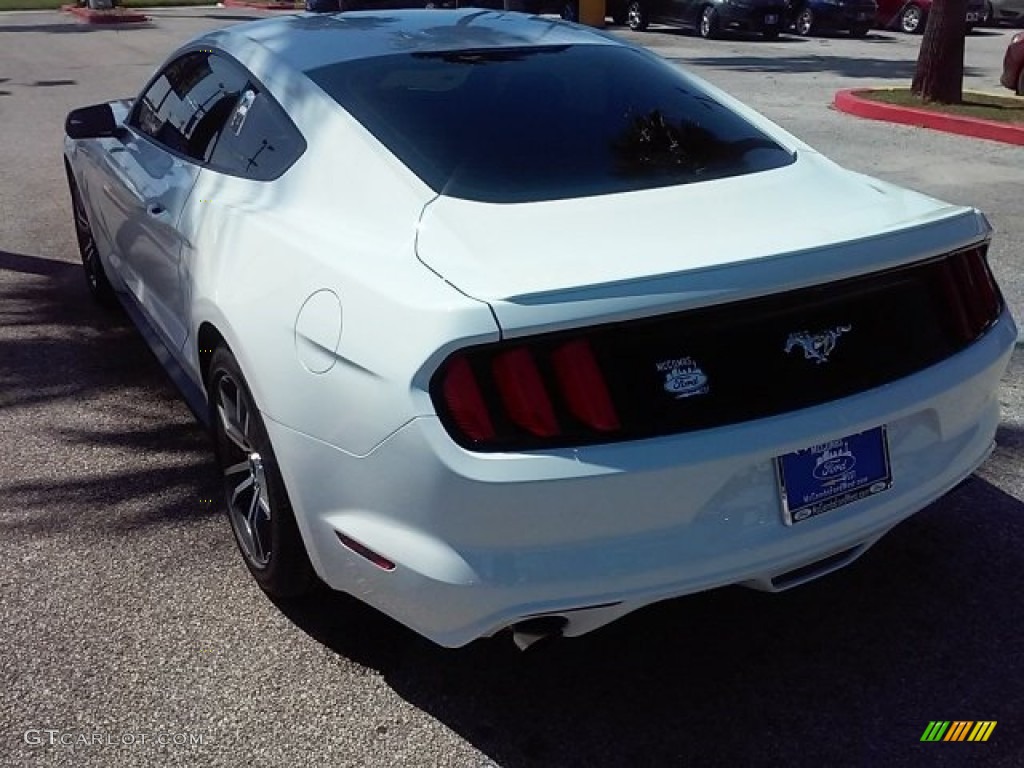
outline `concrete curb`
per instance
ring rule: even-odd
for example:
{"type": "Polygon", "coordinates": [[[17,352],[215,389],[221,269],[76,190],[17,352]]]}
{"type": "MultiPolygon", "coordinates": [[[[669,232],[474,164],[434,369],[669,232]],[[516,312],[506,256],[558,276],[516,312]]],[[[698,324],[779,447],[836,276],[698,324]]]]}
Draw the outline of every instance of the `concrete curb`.
{"type": "Polygon", "coordinates": [[[103,25],[129,24],[146,22],[150,20],[146,15],[123,9],[97,10],[91,8],[68,5],[63,5],[61,10],[72,14],[90,24],[103,25]]]}
{"type": "Polygon", "coordinates": [[[850,89],[837,91],[833,104],[840,111],[865,118],[928,128],[940,131],[1024,146],[1024,124],[1017,126],[964,116],[938,113],[925,110],[888,104],[863,98],[860,94],[882,89],[850,89]]]}

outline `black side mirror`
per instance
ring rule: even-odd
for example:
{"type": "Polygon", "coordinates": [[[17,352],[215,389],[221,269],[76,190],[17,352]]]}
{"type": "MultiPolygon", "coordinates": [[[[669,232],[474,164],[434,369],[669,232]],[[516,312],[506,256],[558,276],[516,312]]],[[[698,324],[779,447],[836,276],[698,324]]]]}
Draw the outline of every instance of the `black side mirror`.
{"type": "Polygon", "coordinates": [[[74,139],[87,139],[111,137],[119,135],[121,128],[115,120],[110,104],[99,104],[72,110],[66,118],[65,131],[68,137],[74,139]]]}

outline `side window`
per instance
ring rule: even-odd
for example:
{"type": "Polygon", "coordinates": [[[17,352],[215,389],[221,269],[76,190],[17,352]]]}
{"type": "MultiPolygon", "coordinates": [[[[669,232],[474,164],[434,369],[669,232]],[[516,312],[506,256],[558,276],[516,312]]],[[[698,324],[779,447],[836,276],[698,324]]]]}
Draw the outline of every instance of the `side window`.
{"type": "Polygon", "coordinates": [[[218,170],[256,180],[269,180],[280,176],[305,151],[305,142],[298,130],[275,101],[252,84],[248,84],[237,101],[213,151],[211,163],[218,170]]]}
{"type": "Polygon", "coordinates": [[[140,97],[130,122],[139,130],[170,149],[200,162],[209,161],[218,137],[235,109],[248,81],[244,71],[232,62],[208,52],[194,52],[183,55],[169,64],[140,97]]]}

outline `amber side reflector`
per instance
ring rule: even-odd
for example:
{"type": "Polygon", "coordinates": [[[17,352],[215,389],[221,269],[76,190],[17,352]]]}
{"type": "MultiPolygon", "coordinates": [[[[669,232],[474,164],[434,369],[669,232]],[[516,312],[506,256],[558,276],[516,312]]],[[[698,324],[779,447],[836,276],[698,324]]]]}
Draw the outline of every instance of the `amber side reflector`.
{"type": "Polygon", "coordinates": [[[369,561],[376,566],[386,571],[393,571],[396,567],[395,563],[391,561],[360,543],[342,533],[336,531],[336,535],[345,547],[369,561]]]}

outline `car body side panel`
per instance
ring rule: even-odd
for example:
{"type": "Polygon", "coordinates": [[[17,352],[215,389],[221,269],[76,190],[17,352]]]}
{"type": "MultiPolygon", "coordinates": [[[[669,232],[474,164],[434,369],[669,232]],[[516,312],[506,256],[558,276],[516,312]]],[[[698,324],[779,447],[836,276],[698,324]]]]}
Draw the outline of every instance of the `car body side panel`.
{"type": "Polygon", "coordinates": [[[180,258],[184,243],[179,230],[179,219],[199,173],[197,165],[174,155],[130,129],[118,146],[112,147],[108,155],[110,172],[115,182],[110,184],[108,205],[113,212],[114,242],[127,286],[155,326],[165,338],[170,348],[179,354],[187,335],[185,293],[180,268],[180,258]]]}
{"type": "MultiPolygon", "coordinates": [[[[460,339],[496,340],[498,331],[488,305],[464,296],[416,261],[414,253],[420,212],[433,193],[381,159],[381,150],[362,136],[360,125],[339,118],[337,109],[316,115],[307,101],[305,121],[319,126],[307,135],[309,149],[280,179],[262,183],[203,170],[180,224],[188,243],[182,266],[193,292],[190,298],[190,325],[195,339],[202,325],[209,322],[224,337],[242,366],[259,408],[270,418],[355,455],[364,454],[408,420],[431,409],[428,399],[410,398],[411,381],[427,357],[445,354],[460,339]],[[300,329],[298,319],[308,299],[321,292],[336,298],[340,328],[300,329]],[[309,359],[326,361],[320,369],[310,370],[309,359]]],[[[199,379],[199,349],[191,345],[188,364],[199,379]]]]}

